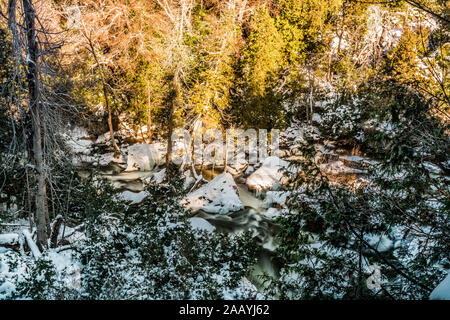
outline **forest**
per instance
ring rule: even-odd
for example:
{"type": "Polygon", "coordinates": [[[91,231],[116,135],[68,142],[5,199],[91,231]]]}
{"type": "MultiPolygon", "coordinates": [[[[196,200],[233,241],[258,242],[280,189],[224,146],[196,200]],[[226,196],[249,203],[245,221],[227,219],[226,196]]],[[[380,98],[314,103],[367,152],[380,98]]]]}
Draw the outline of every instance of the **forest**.
{"type": "Polygon", "coordinates": [[[0,300],[429,300],[450,300],[450,120],[450,1],[441,0],[0,0],[0,300]]]}

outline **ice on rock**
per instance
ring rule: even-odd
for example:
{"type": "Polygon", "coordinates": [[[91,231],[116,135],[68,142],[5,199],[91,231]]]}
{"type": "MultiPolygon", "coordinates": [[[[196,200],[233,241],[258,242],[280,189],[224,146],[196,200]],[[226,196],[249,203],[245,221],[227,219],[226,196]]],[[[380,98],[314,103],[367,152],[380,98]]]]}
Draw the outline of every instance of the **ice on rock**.
{"type": "Polygon", "coordinates": [[[199,210],[202,210],[209,213],[224,214],[243,209],[243,205],[239,198],[237,187],[230,173],[224,173],[219,175],[202,187],[188,194],[181,202],[185,207],[195,212],[199,210]]]}
{"type": "Polygon", "coordinates": [[[248,177],[246,183],[249,189],[252,190],[259,191],[273,188],[278,186],[283,183],[287,180],[284,173],[287,168],[289,163],[275,156],[267,157],[262,165],[262,166],[253,173],[248,177]]]}

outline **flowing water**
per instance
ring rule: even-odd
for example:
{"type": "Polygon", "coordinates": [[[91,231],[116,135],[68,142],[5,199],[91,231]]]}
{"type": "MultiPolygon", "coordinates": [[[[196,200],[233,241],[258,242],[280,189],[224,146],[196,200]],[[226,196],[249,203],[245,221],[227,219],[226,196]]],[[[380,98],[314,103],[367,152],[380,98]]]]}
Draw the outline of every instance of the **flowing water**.
{"type": "MultiPolygon", "coordinates": [[[[276,248],[275,236],[278,231],[277,225],[264,215],[265,210],[264,205],[264,201],[258,198],[258,195],[251,192],[247,189],[246,185],[237,184],[239,197],[244,206],[243,210],[220,215],[218,214],[211,214],[201,211],[197,212],[195,216],[203,218],[216,227],[217,232],[236,233],[251,231],[259,249],[259,256],[257,264],[253,267],[252,272],[248,278],[260,291],[269,284],[262,279],[262,275],[266,275],[277,278],[279,268],[272,258],[272,251],[276,248]]],[[[117,174],[112,174],[109,172],[105,172],[101,175],[108,180],[117,188],[137,192],[141,191],[145,189],[145,180],[150,178],[156,171],[134,171],[132,172],[124,172],[117,174]]],[[[202,176],[209,180],[220,174],[222,170],[203,169],[202,176]]]]}
{"type": "Polygon", "coordinates": [[[238,185],[239,197],[245,208],[242,210],[221,215],[215,214],[209,214],[201,211],[197,213],[196,217],[201,217],[207,220],[216,227],[218,232],[236,233],[248,231],[252,232],[255,240],[259,248],[259,253],[258,262],[254,265],[251,273],[248,278],[257,288],[261,291],[271,283],[264,280],[264,276],[268,276],[272,278],[277,278],[279,270],[277,263],[273,259],[272,251],[277,247],[274,240],[279,227],[264,215],[264,202],[248,190],[245,185],[238,185]]]}

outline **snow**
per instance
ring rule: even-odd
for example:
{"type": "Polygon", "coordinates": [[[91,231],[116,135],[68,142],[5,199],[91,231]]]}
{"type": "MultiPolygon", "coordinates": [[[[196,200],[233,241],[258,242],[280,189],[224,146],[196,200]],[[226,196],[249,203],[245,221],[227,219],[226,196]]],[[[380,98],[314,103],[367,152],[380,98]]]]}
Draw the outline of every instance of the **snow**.
{"type": "Polygon", "coordinates": [[[345,165],[349,167],[361,170],[364,170],[367,163],[365,158],[358,156],[339,156],[339,160],[345,165]]]}
{"type": "Polygon", "coordinates": [[[189,154],[190,147],[190,143],[189,139],[187,139],[182,135],[181,135],[172,142],[172,162],[177,165],[181,165],[184,163],[189,163],[190,159],[190,152],[189,154]]]}
{"type": "Polygon", "coordinates": [[[189,218],[189,220],[193,229],[204,230],[209,232],[213,232],[216,228],[205,219],[197,217],[191,217],[193,218],[189,218]]]}
{"type": "Polygon", "coordinates": [[[107,143],[111,141],[111,135],[109,131],[97,137],[97,139],[95,141],[96,145],[97,144],[107,143]]]}
{"type": "Polygon", "coordinates": [[[196,180],[192,175],[191,171],[189,170],[187,170],[183,173],[184,179],[183,187],[185,191],[186,190],[190,188],[195,184],[196,180]]]}
{"type": "Polygon", "coordinates": [[[268,208],[264,213],[263,211],[264,216],[265,216],[270,219],[272,219],[276,218],[280,216],[281,212],[275,208],[268,208]]]}
{"type": "Polygon", "coordinates": [[[138,170],[143,171],[149,171],[155,168],[155,167],[163,164],[165,160],[165,147],[160,143],[155,143],[153,144],[135,144],[129,147],[128,146],[128,151],[127,166],[126,171],[134,171],[138,170]]]}
{"type": "Polygon", "coordinates": [[[4,248],[0,248],[0,300],[9,299],[16,289],[17,281],[22,280],[27,271],[27,267],[19,254],[10,249],[4,248]]]}
{"type": "Polygon", "coordinates": [[[302,144],[306,142],[304,135],[304,130],[303,128],[289,127],[286,131],[282,133],[281,138],[281,139],[285,140],[292,141],[292,143],[302,144]]]}
{"type": "Polygon", "coordinates": [[[248,175],[254,172],[255,170],[255,168],[251,165],[249,165],[245,171],[245,174],[248,175]]]}
{"type": "Polygon", "coordinates": [[[57,252],[54,250],[48,250],[47,254],[46,252],[47,257],[51,260],[57,272],[61,272],[72,266],[73,264],[72,256],[71,251],[67,250],[68,251],[57,252]]]}
{"type": "Polygon", "coordinates": [[[361,162],[365,160],[365,158],[358,156],[354,156],[342,155],[338,157],[341,159],[343,159],[348,161],[357,162],[361,162]]]}
{"type": "Polygon", "coordinates": [[[68,132],[62,135],[65,139],[67,144],[74,154],[85,155],[89,155],[93,143],[86,128],[76,127],[74,129],[66,131],[68,132]]]}
{"type": "Polygon", "coordinates": [[[450,300],[450,273],[448,273],[446,277],[444,279],[432,292],[429,297],[432,300],[450,300]]]}
{"type": "Polygon", "coordinates": [[[144,191],[138,192],[127,191],[129,190],[122,192],[119,196],[122,200],[127,201],[128,201],[132,204],[138,204],[142,202],[148,195],[148,192],[144,191]]]}
{"type": "Polygon", "coordinates": [[[313,113],[312,118],[312,122],[319,124],[323,123],[322,122],[322,119],[320,115],[316,113],[313,113]]]}
{"type": "Polygon", "coordinates": [[[15,245],[19,243],[19,235],[15,233],[9,233],[7,234],[0,234],[0,245],[15,245]]]}
{"type": "Polygon", "coordinates": [[[276,187],[285,182],[284,172],[282,171],[288,167],[289,163],[275,156],[271,156],[266,158],[262,166],[253,173],[248,177],[246,183],[250,190],[260,191],[276,187]]]}
{"type": "Polygon", "coordinates": [[[209,213],[221,214],[225,214],[233,211],[237,211],[243,209],[243,205],[238,196],[238,189],[230,173],[224,173],[219,175],[202,187],[188,194],[181,202],[187,208],[195,212],[199,210],[202,210],[209,213]]]}
{"type": "Polygon", "coordinates": [[[287,198],[290,194],[290,192],[282,191],[268,191],[266,194],[266,198],[264,203],[266,207],[272,206],[274,204],[279,205],[284,207],[286,203],[287,198]]]}
{"type": "Polygon", "coordinates": [[[28,245],[35,259],[39,259],[39,258],[41,255],[41,253],[35,242],[34,242],[30,233],[27,229],[24,229],[22,232],[24,236],[27,241],[27,245],[28,245]]]}
{"type": "Polygon", "coordinates": [[[166,169],[163,169],[158,172],[154,174],[152,180],[153,178],[154,183],[159,184],[161,184],[164,180],[166,176],[166,169]]]}
{"type": "Polygon", "coordinates": [[[122,155],[118,158],[116,158],[114,153],[107,153],[100,155],[96,161],[99,166],[105,167],[113,163],[121,164],[125,164],[127,162],[126,161],[122,155]]]}
{"type": "Polygon", "coordinates": [[[228,163],[227,170],[228,171],[233,175],[235,176],[240,174],[241,173],[248,167],[248,163],[247,161],[242,159],[238,159],[238,160],[231,162],[233,163],[228,163]]]}
{"type": "Polygon", "coordinates": [[[433,164],[429,162],[424,162],[423,164],[426,169],[431,173],[437,174],[441,174],[442,173],[442,169],[436,165],[433,164]]]}
{"type": "Polygon", "coordinates": [[[325,174],[330,175],[338,175],[353,174],[357,174],[364,173],[364,171],[355,168],[351,168],[347,166],[341,161],[333,161],[335,162],[327,163],[319,165],[320,168],[325,174]]]}
{"type": "Polygon", "coordinates": [[[374,247],[380,252],[386,252],[394,248],[394,242],[386,236],[384,235],[368,235],[366,240],[370,245],[374,247]]]}

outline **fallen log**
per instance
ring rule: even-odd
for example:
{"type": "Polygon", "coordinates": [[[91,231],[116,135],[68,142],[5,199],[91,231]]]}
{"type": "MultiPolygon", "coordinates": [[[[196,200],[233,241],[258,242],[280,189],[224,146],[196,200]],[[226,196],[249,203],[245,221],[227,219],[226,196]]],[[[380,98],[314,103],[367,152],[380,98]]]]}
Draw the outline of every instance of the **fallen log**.
{"type": "Polygon", "coordinates": [[[38,247],[34,241],[33,241],[31,233],[26,229],[25,228],[22,232],[27,243],[27,244],[31,251],[33,255],[36,260],[40,258],[41,254],[41,253],[38,247]]]}

